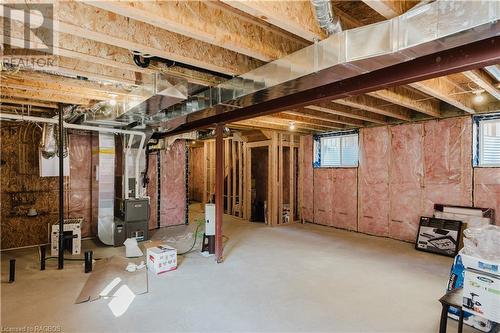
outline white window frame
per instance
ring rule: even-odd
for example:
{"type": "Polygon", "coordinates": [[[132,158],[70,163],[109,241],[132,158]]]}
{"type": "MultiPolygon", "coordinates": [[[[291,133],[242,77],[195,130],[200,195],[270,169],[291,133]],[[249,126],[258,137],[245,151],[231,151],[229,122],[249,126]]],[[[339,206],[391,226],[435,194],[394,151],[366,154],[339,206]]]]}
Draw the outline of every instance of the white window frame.
{"type": "Polygon", "coordinates": [[[351,132],[343,134],[336,133],[329,135],[322,135],[314,140],[314,168],[357,168],[359,165],[359,153],[360,149],[359,142],[359,132],[351,132]],[[340,161],[339,165],[324,164],[324,160],[320,158],[323,156],[321,149],[322,145],[321,139],[331,139],[334,138],[339,138],[340,161]],[[355,164],[343,164],[343,156],[342,152],[343,146],[343,138],[348,138],[351,137],[355,137],[357,141],[357,160],[355,164]],[[319,151],[319,156],[317,155],[319,151]]]}
{"type": "Polygon", "coordinates": [[[496,164],[487,164],[483,162],[484,160],[484,148],[483,150],[484,143],[484,139],[483,135],[484,131],[484,126],[485,124],[494,123],[500,123],[500,118],[495,118],[493,119],[480,119],[477,124],[478,135],[477,160],[477,167],[500,167],[500,163],[496,164]]]}

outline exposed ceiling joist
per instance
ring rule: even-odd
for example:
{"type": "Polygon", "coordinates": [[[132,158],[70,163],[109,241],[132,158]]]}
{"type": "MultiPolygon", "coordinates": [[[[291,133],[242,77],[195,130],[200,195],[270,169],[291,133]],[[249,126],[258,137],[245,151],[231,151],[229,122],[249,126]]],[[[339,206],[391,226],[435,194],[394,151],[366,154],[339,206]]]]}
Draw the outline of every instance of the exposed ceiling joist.
{"type": "Polygon", "coordinates": [[[106,85],[91,81],[81,80],[59,76],[36,72],[30,72],[30,74],[22,73],[22,75],[16,74],[5,74],[2,80],[2,86],[35,91],[40,91],[84,98],[98,100],[107,100],[115,97],[119,98],[131,94],[129,91],[122,88],[117,88],[110,85],[106,85]]]}
{"type": "Polygon", "coordinates": [[[266,29],[261,25],[242,20],[237,16],[218,6],[213,6],[210,2],[196,1],[182,1],[178,2],[168,1],[159,2],[151,1],[84,1],[91,5],[111,12],[156,26],[160,28],[192,38],[267,62],[284,56],[305,46],[304,42],[296,39],[286,38],[281,34],[276,33],[270,29],[266,29]]]}
{"type": "Polygon", "coordinates": [[[356,119],[373,123],[380,124],[386,124],[387,120],[385,116],[374,113],[372,113],[354,108],[344,105],[333,103],[324,102],[322,103],[317,103],[316,105],[312,105],[304,107],[305,110],[320,112],[333,115],[337,115],[349,118],[356,119]]]}
{"type": "Polygon", "coordinates": [[[260,1],[252,0],[248,1],[240,0],[221,0],[222,2],[257,18],[267,22],[312,42],[316,39],[323,39],[325,34],[318,25],[313,12],[312,7],[309,1],[260,1]]]}
{"type": "Polygon", "coordinates": [[[334,100],[334,102],[340,104],[356,108],[386,116],[405,121],[412,121],[411,111],[405,108],[398,105],[384,105],[385,101],[365,95],[356,96],[350,97],[334,100]]]}
{"type": "MultiPolygon", "coordinates": [[[[302,121],[295,121],[295,127],[299,129],[315,131],[326,131],[334,129],[342,129],[347,126],[338,123],[335,127],[323,125],[317,125],[302,121]]],[[[255,118],[255,120],[264,123],[275,125],[290,126],[290,121],[278,117],[274,117],[274,114],[269,116],[264,116],[255,118]]]]}
{"type": "MultiPolygon", "coordinates": [[[[334,121],[333,119],[328,120],[313,118],[304,115],[299,112],[289,111],[290,112],[285,112],[274,114],[273,113],[272,117],[291,121],[309,124],[316,125],[328,128],[336,129],[345,127],[343,123],[334,121]]],[[[356,126],[355,124],[350,126],[356,126]]]]}
{"type": "Polygon", "coordinates": [[[2,104],[6,103],[10,104],[23,105],[29,105],[37,107],[48,108],[54,109],[58,108],[58,104],[56,103],[37,101],[26,99],[16,98],[6,97],[2,96],[0,99],[0,103],[2,104]]]}
{"type": "MultiPolygon", "coordinates": [[[[266,123],[253,119],[249,120],[239,121],[228,124],[229,127],[235,128],[246,129],[250,128],[259,129],[269,129],[287,132],[289,131],[289,125],[279,125],[266,123]]],[[[305,130],[298,126],[294,132],[299,133],[305,134],[309,134],[314,132],[314,130],[305,130]]]]}
{"type": "Polygon", "coordinates": [[[463,72],[464,77],[465,76],[488,93],[498,100],[500,100],[500,90],[496,86],[495,82],[485,73],[478,69],[474,70],[463,72]]]}
{"type": "Polygon", "coordinates": [[[383,16],[388,19],[395,17],[402,14],[420,1],[409,1],[379,0],[363,0],[364,3],[383,16]]]}
{"type": "Polygon", "coordinates": [[[336,123],[350,126],[359,127],[366,125],[363,121],[356,119],[351,118],[338,115],[337,114],[321,112],[313,109],[304,108],[299,110],[293,111],[287,111],[283,113],[290,114],[303,117],[304,118],[309,118],[310,120],[315,119],[321,121],[333,122],[336,123]]]}
{"type": "Polygon", "coordinates": [[[410,86],[431,96],[439,99],[464,111],[472,114],[476,112],[476,111],[473,107],[469,97],[461,91],[457,91],[457,86],[446,77],[439,77],[423,81],[411,83],[410,86]]]}
{"type": "MultiPolygon", "coordinates": [[[[57,6],[56,17],[57,24],[54,25],[58,32],[66,33],[123,48],[137,51],[184,63],[222,73],[233,75],[247,72],[263,64],[259,61],[225,49],[161,29],[157,27],[74,1],[72,2],[60,1],[57,6]]],[[[32,13],[30,18],[34,21],[40,18],[38,14],[32,13]]]]}
{"type": "Polygon", "coordinates": [[[401,87],[396,87],[387,89],[375,91],[368,94],[369,95],[406,108],[434,117],[441,117],[440,106],[438,100],[431,99],[423,100],[419,100],[419,96],[412,91],[408,89],[401,87]]]}
{"type": "Polygon", "coordinates": [[[91,100],[78,97],[71,96],[52,93],[48,93],[40,91],[33,91],[21,89],[16,89],[12,88],[2,87],[1,95],[11,98],[18,98],[39,101],[46,101],[60,103],[68,104],[89,105],[91,102],[91,100]]]}
{"type": "MultiPolygon", "coordinates": [[[[130,50],[64,33],[58,33],[58,42],[59,46],[54,47],[56,54],[61,58],[77,60],[96,66],[104,66],[114,68],[114,70],[110,69],[103,72],[115,72],[119,74],[112,77],[112,81],[123,81],[125,83],[130,83],[134,80],[134,76],[140,79],[143,74],[149,75],[159,71],[175,76],[184,78],[193,83],[206,86],[211,86],[219,84],[222,80],[209,74],[195,71],[191,69],[184,68],[177,66],[168,67],[164,64],[153,61],[148,68],[143,68],[136,65],[133,60],[130,50]]],[[[31,42],[34,47],[38,44],[32,40],[28,41],[24,39],[24,32],[20,26],[14,26],[11,30],[11,34],[8,39],[4,32],[0,37],[14,47],[23,48],[26,42],[31,42]]],[[[59,65],[64,65],[59,60],[59,65]]],[[[86,76],[83,72],[80,76],[86,76]]]]}

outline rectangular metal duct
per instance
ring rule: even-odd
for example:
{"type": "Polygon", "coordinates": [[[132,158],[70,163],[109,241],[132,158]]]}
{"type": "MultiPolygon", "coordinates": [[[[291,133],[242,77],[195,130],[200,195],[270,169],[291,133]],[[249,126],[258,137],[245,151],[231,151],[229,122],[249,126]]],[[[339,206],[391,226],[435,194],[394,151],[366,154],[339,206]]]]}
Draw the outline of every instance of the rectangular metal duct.
{"type": "Polygon", "coordinates": [[[365,26],[335,34],[317,43],[204,91],[185,100],[148,119],[148,124],[153,127],[161,125],[168,132],[183,124],[244,107],[256,104],[366,73],[487,38],[498,36],[500,32],[498,21],[500,13],[500,1],[437,1],[420,7],[393,19],[365,26]]]}
{"type": "Polygon", "coordinates": [[[173,76],[161,73],[156,73],[149,76],[148,81],[133,89],[125,96],[121,96],[113,106],[110,101],[101,101],[92,106],[87,114],[85,121],[86,124],[109,126],[122,126],[130,123],[136,121],[142,122],[144,118],[152,116],[163,110],[184,100],[188,97],[188,83],[187,79],[173,76]]]}

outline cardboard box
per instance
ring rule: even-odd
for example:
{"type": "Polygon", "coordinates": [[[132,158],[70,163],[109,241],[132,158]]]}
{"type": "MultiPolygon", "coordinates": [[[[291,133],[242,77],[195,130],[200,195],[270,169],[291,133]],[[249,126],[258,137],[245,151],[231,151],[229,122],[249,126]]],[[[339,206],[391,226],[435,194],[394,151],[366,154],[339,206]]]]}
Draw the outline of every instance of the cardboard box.
{"type": "Polygon", "coordinates": [[[149,271],[156,273],[154,274],[159,274],[174,270],[177,268],[177,250],[174,248],[164,244],[153,247],[147,248],[147,265],[149,271]]]}
{"type": "Polygon", "coordinates": [[[466,312],[482,317],[494,322],[500,322],[500,263],[471,256],[461,253],[462,261],[463,265],[466,269],[464,278],[463,295],[463,307],[466,312]]]}
{"type": "Polygon", "coordinates": [[[500,276],[484,273],[476,270],[466,269],[465,273],[463,295],[463,309],[467,312],[495,322],[500,322],[500,276]]]}

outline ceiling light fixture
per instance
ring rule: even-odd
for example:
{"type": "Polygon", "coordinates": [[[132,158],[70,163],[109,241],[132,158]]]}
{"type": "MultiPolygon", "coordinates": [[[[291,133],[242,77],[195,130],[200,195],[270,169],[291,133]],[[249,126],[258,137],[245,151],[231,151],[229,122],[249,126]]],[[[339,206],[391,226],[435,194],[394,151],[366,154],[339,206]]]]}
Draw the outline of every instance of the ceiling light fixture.
{"type": "Polygon", "coordinates": [[[473,102],[476,104],[482,104],[485,100],[484,94],[483,94],[481,90],[479,90],[474,92],[473,102]]]}
{"type": "Polygon", "coordinates": [[[296,128],[295,122],[290,122],[289,126],[289,130],[292,131],[294,131],[296,128]]]}

